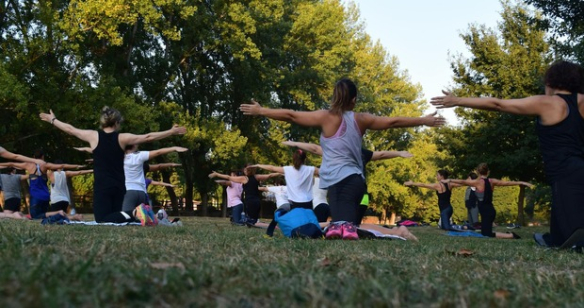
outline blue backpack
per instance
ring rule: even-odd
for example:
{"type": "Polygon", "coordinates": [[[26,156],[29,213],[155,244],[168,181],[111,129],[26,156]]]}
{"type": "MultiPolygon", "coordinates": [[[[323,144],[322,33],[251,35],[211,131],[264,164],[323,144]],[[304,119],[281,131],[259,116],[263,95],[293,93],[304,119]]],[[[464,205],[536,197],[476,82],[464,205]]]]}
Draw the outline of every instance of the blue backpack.
{"type": "Polygon", "coordinates": [[[289,211],[287,211],[280,209],[275,212],[274,219],[270,224],[267,231],[267,235],[271,237],[273,235],[275,228],[278,223],[282,232],[286,237],[293,238],[320,238],[324,235],[316,217],[312,209],[296,208],[289,211]]]}

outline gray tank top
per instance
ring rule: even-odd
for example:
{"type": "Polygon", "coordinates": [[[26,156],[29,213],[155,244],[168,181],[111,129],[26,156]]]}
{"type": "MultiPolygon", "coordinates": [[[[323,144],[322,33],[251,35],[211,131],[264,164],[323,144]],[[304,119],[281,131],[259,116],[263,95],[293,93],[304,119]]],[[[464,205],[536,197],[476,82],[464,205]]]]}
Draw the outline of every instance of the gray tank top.
{"type": "Polygon", "coordinates": [[[357,173],[363,177],[363,162],[361,156],[362,135],[356,121],[354,111],[343,112],[341,125],[335,135],[327,138],[321,134],[320,139],[320,143],[323,153],[323,157],[321,167],[319,172],[320,180],[320,188],[325,189],[339,182],[349,176],[357,173]]]}
{"type": "Polygon", "coordinates": [[[1,177],[2,184],[2,188],[4,195],[5,200],[16,198],[21,198],[21,192],[20,194],[21,186],[21,175],[17,174],[2,174],[1,177]]]}

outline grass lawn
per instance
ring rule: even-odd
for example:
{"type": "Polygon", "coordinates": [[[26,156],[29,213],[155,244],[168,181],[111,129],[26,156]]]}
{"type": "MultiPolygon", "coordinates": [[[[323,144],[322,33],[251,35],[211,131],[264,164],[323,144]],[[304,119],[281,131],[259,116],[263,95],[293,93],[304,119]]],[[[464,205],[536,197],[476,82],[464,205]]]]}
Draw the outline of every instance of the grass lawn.
{"type": "Polygon", "coordinates": [[[263,238],[263,230],[231,226],[226,219],[208,218],[183,218],[184,227],[43,226],[37,221],[0,220],[0,307],[85,307],[132,306],[175,307],[198,306],[241,307],[401,306],[462,307],[508,306],[513,307],[569,307],[582,306],[584,301],[584,255],[565,251],[552,251],[537,247],[532,238],[533,232],[542,232],[545,228],[526,228],[515,230],[524,239],[510,240],[448,237],[434,227],[411,228],[421,242],[389,240],[332,241],[316,240],[291,240],[278,235],[272,239],[263,238]],[[474,253],[466,257],[457,253],[463,248],[474,253]]]}

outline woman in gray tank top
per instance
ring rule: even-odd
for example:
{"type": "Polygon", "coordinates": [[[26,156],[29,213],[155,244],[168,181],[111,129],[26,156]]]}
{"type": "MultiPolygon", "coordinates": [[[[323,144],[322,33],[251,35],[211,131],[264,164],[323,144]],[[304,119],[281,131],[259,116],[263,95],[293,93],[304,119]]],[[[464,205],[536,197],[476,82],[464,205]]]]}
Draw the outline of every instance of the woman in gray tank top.
{"type": "Polygon", "coordinates": [[[365,182],[363,172],[361,154],[362,135],[369,129],[376,130],[420,126],[442,126],[445,122],[444,118],[435,116],[436,114],[420,117],[391,117],[377,116],[367,113],[354,113],[357,95],[357,89],[354,83],[348,79],[342,79],[335,84],[330,110],[321,110],[304,112],[285,109],[270,109],[261,106],[255,101],[250,104],[242,104],[239,109],[246,115],[264,116],[272,119],[294,123],[309,127],[319,127],[321,131],[320,141],[323,152],[323,161],[320,171],[320,187],[328,190],[328,196],[333,222],[342,221],[350,224],[331,225],[326,237],[350,239],[357,239],[353,224],[357,223],[358,211],[359,204],[365,190],[365,182]]]}

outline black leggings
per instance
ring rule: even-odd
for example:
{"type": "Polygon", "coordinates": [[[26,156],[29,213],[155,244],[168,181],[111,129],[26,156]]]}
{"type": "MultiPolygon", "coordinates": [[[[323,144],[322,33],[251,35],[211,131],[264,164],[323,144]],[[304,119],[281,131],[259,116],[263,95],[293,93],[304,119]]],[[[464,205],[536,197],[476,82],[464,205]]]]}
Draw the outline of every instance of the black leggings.
{"type": "Polygon", "coordinates": [[[495,233],[493,233],[492,228],[496,215],[496,211],[493,204],[486,204],[482,201],[479,201],[478,206],[479,212],[481,216],[481,235],[489,237],[495,237],[495,233]]]}
{"type": "Polygon", "coordinates": [[[357,174],[352,174],[339,182],[330,186],[328,189],[328,198],[331,211],[332,221],[347,221],[357,225],[360,224],[359,217],[359,209],[360,203],[366,190],[365,181],[361,175],[357,174]]]}
{"type": "Polygon", "coordinates": [[[581,172],[574,172],[574,173],[552,183],[552,200],[550,225],[551,243],[552,246],[561,246],[577,229],[584,228],[584,180],[581,176],[581,172]]]}
{"type": "Polygon", "coordinates": [[[300,208],[309,209],[313,209],[312,200],[307,202],[296,202],[289,200],[290,205],[290,209],[300,208]]]}
{"type": "Polygon", "coordinates": [[[246,216],[248,217],[251,223],[256,223],[259,218],[260,211],[261,207],[261,200],[258,198],[252,198],[250,199],[246,199],[244,203],[245,207],[246,216]]]}
{"type": "Polygon", "coordinates": [[[94,191],[93,202],[93,207],[95,219],[98,222],[106,222],[121,223],[135,220],[132,218],[128,218],[122,214],[122,205],[125,193],[125,188],[112,187],[107,189],[102,189],[94,191]]]}

